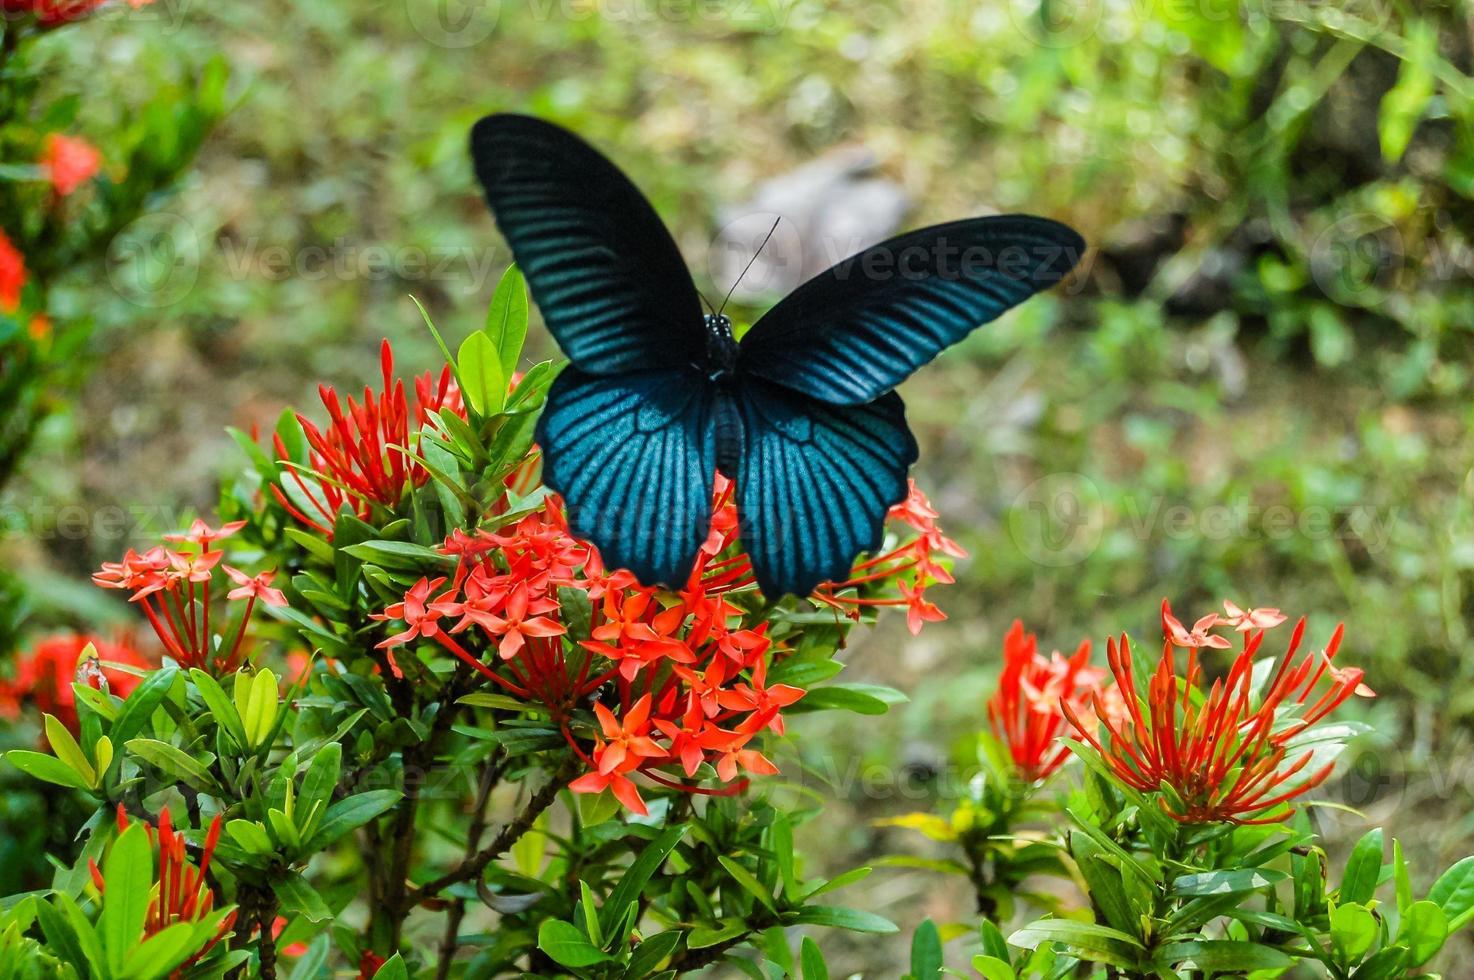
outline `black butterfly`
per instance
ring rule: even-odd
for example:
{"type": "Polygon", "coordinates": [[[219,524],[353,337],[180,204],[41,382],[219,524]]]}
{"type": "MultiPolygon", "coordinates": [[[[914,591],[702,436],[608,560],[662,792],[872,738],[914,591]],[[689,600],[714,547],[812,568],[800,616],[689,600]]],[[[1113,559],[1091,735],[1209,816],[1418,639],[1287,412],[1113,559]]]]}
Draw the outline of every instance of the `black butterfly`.
{"type": "Polygon", "coordinates": [[[491,208],[550,331],[572,363],[554,382],[536,434],[545,456],[544,482],[564,497],[573,531],[597,545],[607,566],[628,568],[644,583],[684,584],[709,530],[715,472],[735,479],[741,538],[765,595],[808,594],[822,581],[846,579],[858,553],[879,548],[886,511],[907,493],[907,470],[919,454],[894,387],[946,347],[1068,273],[1084,251],[1081,236],[1058,222],[1022,215],[975,218],[914,231],[864,250],[800,286],[736,341],[727,316],[703,315],[698,293],[671,236],[645,198],[609,160],[570,132],[535,118],[500,113],[478,121],[471,134],[472,159],[491,208]]]}

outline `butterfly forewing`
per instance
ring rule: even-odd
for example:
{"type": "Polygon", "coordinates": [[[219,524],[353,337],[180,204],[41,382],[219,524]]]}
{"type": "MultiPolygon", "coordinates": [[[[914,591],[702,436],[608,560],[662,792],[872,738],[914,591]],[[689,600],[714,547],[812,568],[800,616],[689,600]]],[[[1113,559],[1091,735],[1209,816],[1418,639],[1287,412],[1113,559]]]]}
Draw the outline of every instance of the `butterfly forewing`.
{"type": "Polygon", "coordinates": [[[582,140],[554,125],[522,115],[500,114],[481,119],[472,130],[471,145],[474,166],[502,234],[506,238],[548,328],[572,363],[584,372],[605,375],[663,367],[683,367],[705,360],[700,299],[673,239],[646,199],[612,163],[582,140]]]}
{"type": "Polygon", "coordinates": [[[738,369],[833,405],[866,403],[889,391],[951,344],[1039,291],[1059,282],[1083,255],[1084,241],[1067,225],[1023,214],[972,219],[921,229],[868,248],[806,282],[761,318],[741,340],[738,369]]]}

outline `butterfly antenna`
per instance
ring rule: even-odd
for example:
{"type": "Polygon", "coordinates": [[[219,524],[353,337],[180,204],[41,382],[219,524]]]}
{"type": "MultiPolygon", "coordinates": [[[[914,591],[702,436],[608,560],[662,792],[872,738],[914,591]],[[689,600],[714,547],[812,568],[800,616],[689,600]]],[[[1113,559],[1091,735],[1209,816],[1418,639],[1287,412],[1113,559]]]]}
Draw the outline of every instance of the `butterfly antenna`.
{"type": "Polygon", "coordinates": [[[699,297],[710,313],[714,315],[717,313],[707,298],[698,289],[697,291],[699,297]]]}
{"type": "Polygon", "coordinates": [[[722,305],[717,311],[718,316],[724,309],[726,304],[730,299],[735,290],[757,259],[776,230],[781,219],[780,215],[775,221],[767,234],[724,298],[722,305]]]}

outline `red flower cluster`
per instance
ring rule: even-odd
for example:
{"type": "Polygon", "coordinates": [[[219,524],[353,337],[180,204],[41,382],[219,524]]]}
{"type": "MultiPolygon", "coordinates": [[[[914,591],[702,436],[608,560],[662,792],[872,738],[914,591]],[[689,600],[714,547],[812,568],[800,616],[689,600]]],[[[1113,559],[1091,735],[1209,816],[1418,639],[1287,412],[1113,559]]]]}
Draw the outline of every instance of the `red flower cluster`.
{"type": "MultiPolygon", "coordinates": [[[[42,27],[53,27],[81,19],[103,7],[108,0],[0,0],[0,9],[7,14],[33,14],[42,27]]],[[[128,0],[128,5],[135,9],[148,5],[153,0],[128,0]]]]}
{"type": "Polygon", "coordinates": [[[94,177],[101,170],[102,158],[97,149],[83,139],[52,133],[47,136],[39,162],[48,175],[56,194],[61,197],[68,196],[94,177]]]}
{"type": "Polygon", "coordinates": [[[275,573],[267,571],[251,576],[222,562],[224,550],[211,550],[211,545],[238,532],[246,523],[238,520],[214,530],[198,518],[187,532],[165,536],[165,540],[189,545],[184,551],[157,546],[141,554],[130,549],[121,562],[106,562],[92,580],[100,587],[131,590],[130,601],[138,603],[168,653],[182,667],[199,668],[218,676],[237,670],[245,660],[244,643],[247,624],[257,601],[276,606],[287,605],[284,594],[270,585],[275,573]],[[218,644],[211,623],[212,591],[218,569],[236,586],[225,594],[227,601],[245,600],[246,606],[239,619],[226,623],[227,631],[218,644]]]}
{"type": "MultiPolygon", "coordinates": [[[[198,868],[191,864],[186,854],[184,835],[173,830],[169,810],[160,813],[158,831],[145,822],[148,837],[158,852],[157,873],[146,916],[143,937],[145,941],[175,924],[200,922],[211,913],[215,896],[206,886],[206,876],[220,837],[222,821],[218,813],[213,819],[206,835],[198,868]]],[[[222,921],[215,936],[208,941],[176,971],[175,976],[200,959],[233,929],[237,914],[233,910],[222,921]]],[[[95,860],[89,859],[93,882],[99,891],[105,891],[105,880],[95,860]]],[[[129,822],[123,804],[119,803],[117,809],[117,826],[120,833],[128,828],[129,822]]]]}
{"type": "Polygon", "coordinates": [[[1277,609],[1243,610],[1226,602],[1227,618],[1209,614],[1186,629],[1163,602],[1164,650],[1143,698],[1137,691],[1129,638],[1109,642],[1109,664],[1125,702],[1124,717],[1114,718],[1097,695],[1093,700],[1096,717],[1088,717],[1064,703],[1065,716],[1123,783],[1141,792],[1162,791],[1161,807],[1183,823],[1271,823],[1286,820],[1292,811],[1276,809],[1324,782],[1333,770],[1329,763],[1307,773],[1315,754],[1307,749],[1291,762],[1292,741],[1354,695],[1375,696],[1362,682],[1363,670],[1333,666],[1344,631],[1339,625],[1324,651],[1307,651],[1297,659],[1305,627],[1303,617],[1295,626],[1287,650],[1262,684],[1254,683],[1254,662],[1267,630],[1286,621],[1277,609]],[[1205,696],[1199,650],[1229,647],[1228,639],[1211,631],[1229,625],[1243,633],[1244,645],[1225,677],[1215,680],[1205,696]],[[1177,672],[1177,653],[1186,650],[1186,674],[1177,672]],[[1319,696],[1315,691],[1324,679],[1330,684],[1319,696]]]}
{"type": "Polygon", "coordinates": [[[14,679],[0,679],[0,717],[15,719],[23,705],[28,704],[59,719],[75,734],[80,730],[73,684],[80,682],[125,698],[142,680],[141,676],[111,667],[102,667],[102,662],[146,669],[154,667],[125,641],[110,642],[91,635],[69,634],[46,638],[17,659],[14,679]],[[82,655],[89,645],[94,648],[95,657],[82,662],[82,655]]]}
{"type": "Polygon", "coordinates": [[[988,704],[988,716],[994,734],[1006,745],[1020,779],[1030,783],[1043,780],[1062,767],[1070,752],[1058,740],[1069,732],[1063,706],[1067,705],[1081,718],[1091,714],[1096,697],[1114,717],[1121,710],[1120,699],[1116,689],[1103,686],[1107,671],[1089,665],[1091,643],[1084,640],[1069,659],[1056,650],[1047,658],[1038,653],[1036,635],[1025,632],[1022,622],[1016,620],[1005,637],[1003,669],[995,692],[988,704]]]}
{"type": "MultiPolygon", "coordinates": [[[[571,536],[558,500],[501,532],[454,533],[441,550],[460,559],[453,578],[422,579],[377,619],[404,622],[405,628],[379,645],[388,650],[418,639],[433,640],[511,695],[544,706],[591,771],[571,784],[576,792],[612,791],[629,810],[647,812],[631,776],[639,772],[659,785],[701,792],[736,792],[694,789],[688,782],[708,763],[722,782],[736,783],[740,771],[771,775],[777,768],[750,744],[761,731],[784,731],[781,711],[804,696],[800,688],[766,681],[772,664],[786,652],[769,641],[767,623],[747,614],[729,597],[755,586],[749,558],[737,548],[738,529],[731,482],[717,477],[712,529],[687,584],[676,592],[641,587],[628,571],[606,571],[595,548],[571,536]],[[599,729],[589,753],[569,728],[575,710],[592,698],[599,729]],[[568,589],[581,594],[590,617],[588,637],[568,637],[568,589]],[[476,650],[494,651],[489,665],[476,650]]],[[[928,579],[945,580],[933,550],[961,551],[935,529],[935,515],[916,490],[891,516],[918,528],[920,537],[858,566],[855,581],[823,585],[815,598],[832,606],[909,605],[917,620],[941,617],[919,595],[928,579]],[[913,588],[900,600],[879,595],[884,580],[914,575],[913,588]]]]}
{"type": "Polygon", "coordinates": [[[24,257],[4,233],[0,230],[0,311],[7,313],[14,313],[19,309],[22,290],[28,280],[28,274],[24,257]]]}
{"type": "Polygon", "coordinates": [[[415,396],[412,404],[408,401],[403,381],[393,378],[393,353],[387,338],[381,345],[382,390],[377,393],[365,386],[362,404],[348,397],[346,411],[333,387],[320,384],[318,392],[331,420],[324,431],[298,412],[297,418],[309,443],[309,466],[304,469],[288,461],[288,451],[279,434],[274,439],[275,450],[287,468],[281,485],[271,487],[275,497],[294,518],[331,538],[335,519],[345,504],[361,518],[370,519],[376,507],[395,509],[408,488],[425,484],[430,474],[409,455],[418,455],[418,430],[433,413],[445,410],[465,418],[466,410],[448,364],[437,379],[428,371],[414,380],[415,396]]]}

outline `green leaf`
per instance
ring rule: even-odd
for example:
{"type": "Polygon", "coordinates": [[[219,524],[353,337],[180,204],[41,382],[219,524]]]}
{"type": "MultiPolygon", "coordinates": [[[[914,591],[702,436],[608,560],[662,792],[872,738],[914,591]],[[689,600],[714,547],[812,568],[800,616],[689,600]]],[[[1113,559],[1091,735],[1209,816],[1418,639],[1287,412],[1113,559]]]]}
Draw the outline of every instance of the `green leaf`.
{"type": "Polygon", "coordinates": [[[786,814],[777,812],[769,832],[770,836],[770,846],[778,866],[779,878],[782,884],[780,894],[793,898],[798,897],[799,887],[795,871],[793,850],[794,844],[791,824],[786,814]]]}
{"type": "Polygon", "coordinates": [[[794,707],[803,711],[832,710],[843,710],[862,715],[881,715],[887,712],[891,704],[905,702],[905,697],[889,688],[874,685],[852,684],[834,684],[812,689],[794,707]]]}
{"type": "Polygon", "coordinates": [[[92,789],[79,773],[52,755],[29,750],[13,750],[5,753],[6,760],[18,769],[35,778],[60,786],[83,790],[92,789]]]}
{"type": "Polygon", "coordinates": [[[1442,907],[1450,923],[1451,930],[1459,927],[1469,915],[1474,914],[1474,855],[1459,861],[1442,874],[1430,890],[1428,898],[1442,907]]]}
{"type": "Polygon", "coordinates": [[[842,907],[815,905],[803,907],[785,919],[791,924],[807,924],[866,933],[886,934],[898,932],[896,925],[883,917],[869,912],[842,907]]]}
{"type": "Polygon", "coordinates": [[[125,700],[108,732],[115,745],[120,745],[137,736],[149,721],[155,710],[173,685],[179,670],[172,666],[166,666],[151,672],[125,700]]]}
{"type": "Polygon", "coordinates": [[[324,849],[344,835],[384,813],[398,802],[403,794],[396,790],[374,790],[345,798],[329,807],[315,834],[306,844],[306,850],[316,852],[324,849]]]}
{"type": "Polygon", "coordinates": [[[342,549],[345,553],[388,569],[409,570],[419,572],[452,568],[457,560],[432,548],[409,542],[376,540],[355,544],[342,549]]]}
{"type": "Polygon", "coordinates": [[[399,954],[396,953],[385,962],[374,975],[374,980],[409,980],[408,970],[399,954]]]}
{"type": "Polygon", "coordinates": [[[978,955],[973,957],[972,964],[973,968],[982,976],[983,980],[1017,980],[1016,975],[1009,963],[994,956],[986,955],[978,955]]]}
{"type": "Polygon", "coordinates": [[[113,842],[103,863],[104,893],[103,906],[98,925],[109,971],[115,975],[122,973],[128,953],[138,946],[146,917],[153,877],[152,855],[144,824],[134,823],[113,842]]]}
{"type": "Polygon", "coordinates": [[[510,850],[515,865],[520,873],[529,878],[536,878],[542,870],[547,842],[545,830],[547,824],[546,812],[535,821],[533,826],[516,841],[510,850]]]}
{"type": "Polygon", "coordinates": [[[252,854],[268,854],[274,850],[274,845],[262,826],[255,822],[243,819],[232,819],[225,826],[226,833],[246,852],[252,854]]]}
{"type": "Polygon", "coordinates": [[[592,944],[584,934],[573,924],[561,920],[549,919],[543,921],[538,931],[538,948],[558,964],[572,968],[586,967],[609,960],[608,955],[592,944]]]}
{"type": "Polygon", "coordinates": [[[457,357],[457,363],[466,399],[478,416],[485,417],[498,414],[504,405],[506,390],[506,382],[503,376],[499,353],[491,339],[483,332],[474,332],[467,337],[460,346],[457,357]]]}
{"type": "Polygon", "coordinates": [[[806,902],[823,894],[840,889],[864,879],[870,875],[873,869],[869,867],[862,867],[849,870],[819,884],[802,897],[806,902]]]}
{"type": "Polygon", "coordinates": [[[241,749],[248,748],[249,744],[242,720],[234,704],[214,677],[197,668],[191,668],[190,677],[209,710],[216,724],[223,728],[241,749]]]}
{"type": "Polygon", "coordinates": [[[718,861],[731,877],[735,881],[745,890],[752,894],[762,905],[770,911],[776,911],[771,895],[765,887],[745,868],[733,859],[725,855],[719,855],[718,861]]]}
{"type": "MultiPolygon", "coordinates": [[[[149,738],[134,738],[125,745],[128,751],[164,774],[203,792],[215,794],[218,790],[207,768],[209,763],[203,763],[172,744],[149,738]]],[[[213,756],[208,757],[213,763],[213,756]]]]}
{"type": "Polygon", "coordinates": [[[646,938],[639,943],[632,954],[624,974],[626,980],[640,980],[657,975],[659,966],[672,954],[681,941],[682,931],[673,929],[646,938]]]}
{"type": "Polygon", "coordinates": [[[1186,966],[1213,975],[1224,973],[1236,974],[1256,970],[1278,970],[1293,966],[1295,962],[1292,958],[1279,950],[1252,942],[1231,940],[1193,940],[1165,944],[1158,953],[1158,962],[1162,967],[1186,966]]]}
{"type": "Polygon", "coordinates": [[[1128,969],[1134,968],[1141,945],[1132,936],[1105,926],[1062,919],[1043,919],[1021,928],[1008,937],[1008,944],[1028,949],[1035,949],[1046,944],[1058,943],[1077,958],[1128,969]]]}
{"type": "Polygon", "coordinates": [[[1330,937],[1339,962],[1346,966],[1354,966],[1364,957],[1376,940],[1378,933],[1378,921],[1367,908],[1358,904],[1345,904],[1336,908],[1330,917],[1330,937]]]}
{"type": "Polygon", "coordinates": [[[488,309],[484,331],[498,354],[503,379],[511,379],[515,374],[527,332],[529,313],[527,293],[523,276],[515,264],[508,268],[499,281],[488,309]]]}
{"type": "Polygon", "coordinates": [[[679,824],[665,830],[658,838],[645,846],[626,871],[607,899],[603,909],[604,919],[602,924],[607,931],[612,929],[618,917],[622,917],[630,903],[637,901],[645,886],[684,836],[688,828],[687,824],[679,824]]]}
{"type": "Polygon", "coordinates": [[[96,771],[66,726],[51,714],[44,714],[44,723],[46,738],[53,752],[59,760],[78,774],[86,788],[96,787],[98,780],[96,771]]]}
{"type": "Polygon", "coordinates": [[[309,555],[326,564],[332,564],[334,557],[334,550],[331,543],[317,536],[297,528],[288,528],[284,531],[287,537],[309,555]]]}
{"type": "Polygon", "coordinates": [[[1212,896],[1253,892],[1285,880],[1289,877],[1287,873],[1267,868],[1245,868],[1226,871],[1205,872],[1178,877],[1172,883],[1171,890],[1173,894],[1181,896],[1212,896]]]}
{"type": "Polygon", "coordinates": [[[985,955],[994,957],[1007,962],[1011,959],[1007,943],[997,925],[986,918],[981,924],[980,931],[981,945],[985,955]]]}
{"type": "Polygon", "coordinates": [[[164,929],[130,951],[126,958],[124,976],[125,980],[158,980],[168,976],[193,953],[198,949],[195,940],[195,924],[191,922],[179,922],[164,929]]]}
{"type": "Polygon", "coordinates": [[[304,837],[311,837],[330,803],[340,775],[342,747],[338,742],[330,742],[315,754],[304,776],[294,809],[294,821],[304,837]]]}
{"type": "Polygon", "coordinates": [[[929,917],[919,925],[913,937],[910,954],[910,973],[917,980],[938,980],[944,964],[941,935],[936,925],[929,917]]]}
{"type": "Polygon", "coordinates": [[[1449,920],[1442,907],[1433,901],[1420,901],[1411,905],[1400,923],[1397,942],[1408,946],[1410,951],[1410,967],[1419,967],[1431,960],[1442,948],[1449,934],[1449,920]]]}
{"type": "Polygon", "coordinates": [[[1339,901],[1343,904],[1366,904],[1372,901],[1380,875],[1384,850],[1382,829],[1378,828],[1370,831],[1361,838],[1353,848],[1348,859],[1339,894],[1339,901]]]}
{"type": "Polygon", "coordinates": [[[1435,93],[1434,66],[1439,57],[1437,29],[1428,21],[1414,21],[1405,28],[1405,41],[1397,81],[1381,100],[1377,121],[1379,141],[1384,158],[1393,164],[1401,159],[1417,125],[1435,93]]]}
{"type": "Polygon", "coordinates": [[[707,925],[697,927],[689,932],[687,938],[688,949],[702,949],[711,947],[748,934],[751,930],[745,921],[738,919],[726,919],[713,926],[707,925]]]}
{"type": "Polygon", "coordinates": [[[825,960],[816,942],[810,936],[804,936],[801,943],[800,952],[800,963],[802,980],[829,980],[829,974],[825,960]]]}
{"type": "Polygon", "coordinates": [[[411,295],[411,299],[420,313],[425,324],[443,355],[446,362],[450,367],[458,387],[464,389],[455,360],[452,356],[449,348],[424,307],[417,298],[411,295]]]}
{"type": "Polygon", "coordinates": [[[271,880],[271,886],[278,899],[283,910],[290,913],[300,915],[315,923],[331,919],[333,914],[317,891],[313,887],[299,872],[288,871],[271,880]]]}

